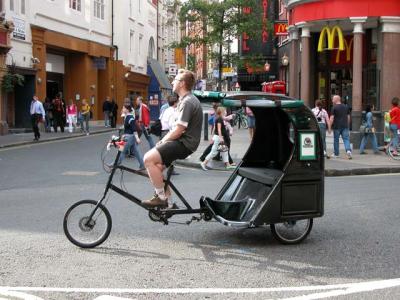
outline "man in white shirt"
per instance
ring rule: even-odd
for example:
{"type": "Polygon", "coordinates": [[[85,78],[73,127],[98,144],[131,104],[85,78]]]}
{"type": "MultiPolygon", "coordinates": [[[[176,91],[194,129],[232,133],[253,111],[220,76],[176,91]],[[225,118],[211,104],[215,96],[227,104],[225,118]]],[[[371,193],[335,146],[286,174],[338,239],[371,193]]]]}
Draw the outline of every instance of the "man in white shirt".
{"type": "Polygon", "coordinates": [[[37,141],[40,139],[40,134],[38,126],[38,123],[45,120],[45,111],[42,103],[41,103],[36,95],[34,95],[31,104],[30,108],[31,122],[34,133],[34,140],[37,141]]]}
{"type": "Polygon", "coordinates": [[[160,119],[162,127],[161,132],[161,139],[171,130],[172,130],[176,120],[176,109],[178,101],[177,97],[170,95],[172,96],[168,96],[168,105],[169,105],[166,109],[161,112],[160,119]]]}

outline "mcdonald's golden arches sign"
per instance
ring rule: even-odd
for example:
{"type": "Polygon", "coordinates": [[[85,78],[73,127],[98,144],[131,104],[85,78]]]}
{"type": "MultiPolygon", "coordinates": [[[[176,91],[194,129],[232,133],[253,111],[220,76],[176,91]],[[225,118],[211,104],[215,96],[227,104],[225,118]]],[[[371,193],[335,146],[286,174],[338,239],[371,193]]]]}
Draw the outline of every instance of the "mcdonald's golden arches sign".
{"type": "Polygon", "coordinates": [[[341,51],[345,50],[345,44],[342,30],[339,26],[335,26],[331,28],[327,26],[324,26],[320,34],[318,45],[318,52],[321,52],[327,50],[337,50],[341,51]],[[337,43],[335,43],[335,38],[337,35],[337,43]]]}

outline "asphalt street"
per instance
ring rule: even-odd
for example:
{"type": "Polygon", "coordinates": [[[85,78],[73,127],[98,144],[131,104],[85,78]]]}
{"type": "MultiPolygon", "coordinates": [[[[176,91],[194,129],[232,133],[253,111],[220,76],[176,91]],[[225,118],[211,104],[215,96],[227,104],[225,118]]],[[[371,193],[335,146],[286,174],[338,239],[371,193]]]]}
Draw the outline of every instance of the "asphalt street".
{"type": "MultiPolygon", "coordinates": [[[[268,228],[242,229],[228,228],[216,222],[201,222],[190,225],[171,224],[166,226],[151,221],[145,211],[115,194],[111,194],[107,204],[112,216],[113,226],[109,239],[96,249],[83,250],[71,244],[64,235],[62,227],[63,216],[69,206],[81,199],[99,199],[108,176],[101,167],[100,152],[110,134],[103,134],[62,141],[20,147],[0,151],[0,298],[23,299],[27,295],[33,295],[41,299],[113,299],[105,295],[127,299],[371,299],[398,299],[400,295],[400,260],[399,175],[360,176],[325,178],[325,217],[315,220],[310,236],[300,245],[284,246],[275,241],[268,228]]],[[[179,175],[172,180],[193,206],[197,206],[201,195],[215,196],[231,173],[213,171],[205,172],[198,169],[178,168],[179,175]]],[[[115,183],[120,184],[139,197],[146,198],[154,193],[146,178],[125,174],[116,176],[115,183]]],[[[181,216],[174,219],[179,222],[186,221],[189,217],[181,216]]],[[[130,166],[138,166],[136,162],[131,159],[125,162],[130,166]]]]}

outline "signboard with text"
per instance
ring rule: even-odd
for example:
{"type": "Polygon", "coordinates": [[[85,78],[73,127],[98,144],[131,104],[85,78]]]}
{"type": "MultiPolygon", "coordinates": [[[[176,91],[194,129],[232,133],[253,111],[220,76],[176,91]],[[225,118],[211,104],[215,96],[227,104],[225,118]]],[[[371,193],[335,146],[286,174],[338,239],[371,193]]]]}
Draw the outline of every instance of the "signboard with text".
{"type": "Polygon", "coordinates": [[[21,40],[25,40],[26,31],[25,30],[25,20],[15,17],[13,17],[14,29],[13,34],[13,38],[19,39],[21,40]]]}
{"type": "Polygon", "coordinates": [[[287,21],[276,21],[274,25],[274,32],[275,36],[287,36],[288,34],[288,25],[287,21]]]}

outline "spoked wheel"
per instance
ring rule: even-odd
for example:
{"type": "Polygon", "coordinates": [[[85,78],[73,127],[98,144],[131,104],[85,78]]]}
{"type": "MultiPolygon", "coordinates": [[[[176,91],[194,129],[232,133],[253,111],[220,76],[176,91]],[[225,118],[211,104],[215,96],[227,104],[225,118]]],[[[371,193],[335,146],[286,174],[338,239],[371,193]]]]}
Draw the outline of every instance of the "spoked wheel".
{"type": "Polygon", "coordinates": [[[284,244],[295,244],[299,243],[305,239],[311,231],[313,224],[313,219],[306,219],[302,220],[298,220],[288,221],[283,223],[271,224],[270,226],[272,233],[276,239],[280,242],[284,244]]]}
{"type": "Polygon", "coordinates": [[[249,128],[248,127],[248,121],[246,117],[243,117],[240,122],[241,122],[241,127],[245,129],[249,128]]]}
{"type": "Polygon", "coordinates": [[[111,215],[108,210],[101,203],[91,219],[89,220],[90,216],[97,204],[97,201],[91,200],[82,200],[72,205],[67,211],[65,215],[63,224],[64,232],[69,241],[70,241],[77,246],[83,248],[92,248],[101,244],[106,240],[110,233],[112,225],[111,215]]]}
{"type": "Polygon", "coordinates": [[[399,151],[399,149],[395,150],[395,147],[394,147],[390,145],[387,148],[387,153],[392,159],[396,160],[400,160],[400,155],[398,151],[399,151]]]}

